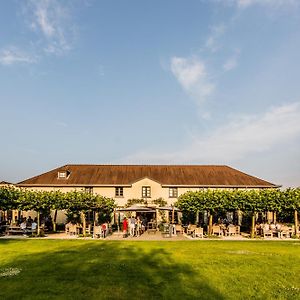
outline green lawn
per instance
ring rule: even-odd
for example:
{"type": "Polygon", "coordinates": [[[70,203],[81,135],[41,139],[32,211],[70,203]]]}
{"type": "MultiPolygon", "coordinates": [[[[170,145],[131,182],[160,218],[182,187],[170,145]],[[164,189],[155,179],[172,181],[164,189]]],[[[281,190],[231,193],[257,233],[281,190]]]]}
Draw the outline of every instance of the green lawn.
{"type": "Polygon", "coordinates": [[[300,299],[300,242],[226,241],[183,241],[173,242],[163,241],[151,242],[64,240],[29,240],[0,240],[0,299],[162,299],[300,299]],[[10,276],[4,276],[10,267],[13,273],[20,273],[10,276]]]}

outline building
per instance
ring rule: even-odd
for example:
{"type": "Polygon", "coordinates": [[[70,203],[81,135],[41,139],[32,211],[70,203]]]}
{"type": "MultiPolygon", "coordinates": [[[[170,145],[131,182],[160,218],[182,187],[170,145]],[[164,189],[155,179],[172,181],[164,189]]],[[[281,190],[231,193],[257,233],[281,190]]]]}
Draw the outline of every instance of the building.
{"type": "Polygon", "coordinates": [[[0,187],[7,186],[12,186],[13,184],[9,182],[5,181],[0,181],[0,187]]]}
{"type": "Polygon", "coordinates": [[[206,188],[237,189],[249,189],[276,188],[280,186],[244,173],[228,166],[218,165],[66,165],[25,180],[17,184],[17,186],[37,190],[60,190],[64,192],[70,191],[76,189],[84,189],[97,194],[115,199],[118,206],[122,207],[126,204],[128,199],[145,199],[149,204],[153,199],[162,198],[167,201],[168,205],[173,204],[180,195],[188,191],[195,191],[206,188]]]}

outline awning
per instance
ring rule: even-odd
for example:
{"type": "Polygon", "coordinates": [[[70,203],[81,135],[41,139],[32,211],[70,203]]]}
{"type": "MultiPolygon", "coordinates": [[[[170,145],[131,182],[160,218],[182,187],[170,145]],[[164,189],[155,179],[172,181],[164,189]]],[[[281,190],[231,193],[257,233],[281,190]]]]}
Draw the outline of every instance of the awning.
{"type": "Polygon", "coordinates": [[[156,208],[160,210],[164,210],[173,211],[174,210],[175,211],[179,211],[181,210],[176,207],[168,206],[163,206],[161,207],[156,208]]]}
{"type": "Polygon", "coordinates": [[[117,208],[116,211],[121,212],[127,212],[125,211],[130,212],[156,212],[156,210],[152,208],[148,207],[140,206],[136,206],[134,205],[129,207],[123,208],[117,208]]]}

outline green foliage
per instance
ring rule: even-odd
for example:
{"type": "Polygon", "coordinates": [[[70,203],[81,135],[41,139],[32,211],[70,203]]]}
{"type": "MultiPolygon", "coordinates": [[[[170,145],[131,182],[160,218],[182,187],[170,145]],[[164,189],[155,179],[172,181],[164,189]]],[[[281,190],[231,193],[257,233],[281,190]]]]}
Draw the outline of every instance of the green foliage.
{"type": "Polygon", "coordinates": [[[20,195],[20,190],[15,188],[16,187],[8,186],[3,186],[5,187],[0,187],[0,210],[2,210],[4,211],[17,208],[17,200],[19,199],[20,195]]]}
{"type": "Polygon", "coordinates": [[[159,206],[160,207],[165,206],[167,205],[167,201],[165,200],[161,197],[153,200],[152,199],[152,203],[159,206]]]}
{"type": "Polygon", "coordinates": [[[208,211],[212,213],[223,211],[241,210],[251,212],[276,211],[276,212],[297,210],[300,211],[300,188],[288,189],[281,191],[279,189],[235,190],[214,190],[210,189],[194,192],[190,191],[180,196],[175,205],[187,214],[194,213],[201,211],[208,211]]]}
{"type": "Polygon", "coordinates": [[[80,213],[94,212],[98,213],[100,217],[108,221],[115,207],[115,201],[110,198],[104,197],[100,195],[95,195],[81,190],[64,193],[60,191],[37,191],[22,189],[11,187],[0,187],[0,210],[4,210],[15,209],[27,211],[28,210],[32,210],[37,211],[43,214],[49,213],[50,209],[66,210],[67,219],[76,222],[80,220],[80,213]]]}
{"type": "Polygon", "coordinates": [[[138,199],[132,198],[134,199],[128,199],[127,201],[127,205],[126,203],[125,207],[129,207],[136,204],[143,204],[147,205],[147,200],[142,199],[138,199]]]}

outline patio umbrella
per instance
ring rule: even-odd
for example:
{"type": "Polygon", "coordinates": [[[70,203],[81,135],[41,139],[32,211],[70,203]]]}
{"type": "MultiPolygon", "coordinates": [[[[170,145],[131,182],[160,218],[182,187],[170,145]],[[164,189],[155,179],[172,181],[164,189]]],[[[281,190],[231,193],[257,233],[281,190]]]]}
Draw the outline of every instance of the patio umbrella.
{"type": "Polygon", "coordinates": [[[172,206],[161,206],[163,207],[158,207],[158,209],[163,210],[173,211],[172,212],[172,222],[174,225],[175,211],[179,211],[181,210],[176,207],[172,206]]]}

